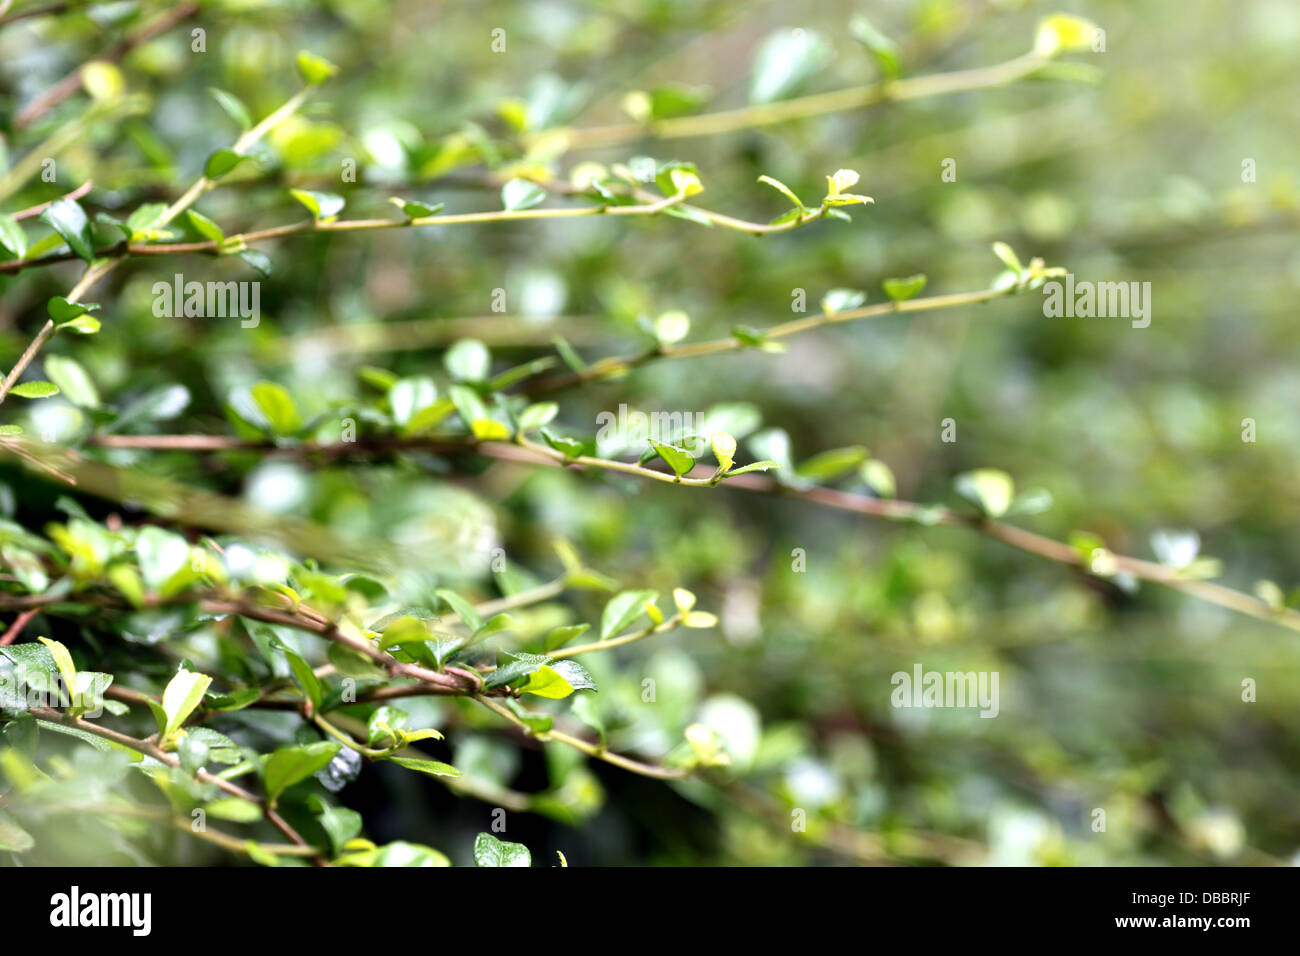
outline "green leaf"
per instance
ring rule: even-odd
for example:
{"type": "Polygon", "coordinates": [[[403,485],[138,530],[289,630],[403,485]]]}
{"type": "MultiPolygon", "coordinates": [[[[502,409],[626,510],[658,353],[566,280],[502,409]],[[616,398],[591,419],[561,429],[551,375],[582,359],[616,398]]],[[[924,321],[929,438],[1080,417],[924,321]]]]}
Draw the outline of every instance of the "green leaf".
{"type": "Polygon", "coordinates": [[[33,399],[50,397],[59,393],[58,387],[48,381],[32,381],[20,384],[12,388],[10,394],[23,398],[33,399]]]}
{"type": "Polygon", "coordinates": [[[362,832],[363,820],[361,814],[349,808],[325,806],[317,816],[318,821],[329,837],[335,854],[340,853],[347,842],[357,837],[362,832]]]}
{"type": "Polygon", "coordinates": [[[290,189],[290,194],[304,206],[316,220],[329,220],[335,217],[344,207],[345,201],[342,197],[332,193],[298,189],[290,189]]]}
{"type": "Polygon", "coordinates": [[[397,757],[387,757],[386,760],[402,767],[432,776],[461,776],[461,771],[448,764],[432,760],[397,757]]]}
{"type": "MultiPolygon", "coordinates": [[[[23,434],[24,430],[21,426],[12,424],[0,424],[0,437],[15,437],[23,434]]],[[[36,588],[32,590],[41,590],[44,588],[36,588]]]]}
{"type": "Polygon", "coordinates": [[[25,232],[12,215],[0,213],[0,246],[9,252],[14,259],[23,259],[28,249],[28,245],[25,232]]]}
{"type": "Polygon", "coordinates": [[[65,356],[52,355],[45,358],[45,370],[64,397],[73,404],[83,408],[99,408],[100,398],[97,390],[84,368],[74,360],[65,356]]]}
{"type": "Polygon", "coordinates": [[[566,659],[538,666],[519,687],[523,692],[549,699],[563,699],[582,689],[596,689],[596,683],[588,671],[575,661],[566,659]]]}
{"type": "Polygon", "coordinates": [[[680,477],[690,472],[695,464],[695,459],[684,449],[655,440],[650,438],[649,443],[655,451],[670,467],[676,475],[680,477]]]}
{"type": "Polygon", "coordinates": [[[710,438],[711,447],[721,473],[726,473],[733,467],[737,444],[736,439],[729,433],[723,431],[713,432],[710,438]]]}
{"type": "Polygon", "coordinates": [[[567,644],[590,629],[590,624],[583,623],[575,625],[565,625],[554,628],[547,634],[543,641],[543,650],[547,652],[560,648],[567,644]]]}
{"type": "Polygon", "coordinates": [[[225,113],[243,130],[248,130],[253,124],[251,116],[241,100],[227,91],[211,86],[208,91],[225,113]]]}
{"type": "Polygon", "coordinates": [[[511,629],[514,625],[514,620],[509,614],[499,613],[486,621],[479,627],[474,630],[472,637],[472,643],[476,643],[496,634],[511,629]]]}
{"type": "Polygon", "coordinates": [[[782,193],[796,208],[796,211],[800,213],[807,212],[806,208],[799,197],[786,185],[772,177],[765,175],[761,175],[757,181],[768,185],[782,193]]]}
{"type": "Polygon", "coordinates": [[[558,405],[553,402],[545,402],[529,405],[519,416],[517,422],[518,430],[521,434],[539,429],[554,419],[558,413],[558,405]]]}
{"type": "Polygon", "coordinates": [[[1082,18],[1066,14],[1055,14],[1041,20],[1038,26],[1033,51],[1040,56],[1052,56],[1061,52],[1090,51],[1097,28],[1092,22],[1082,18]]]}
{"type": "Polygon", "coordinates": [[[670,345],[682,340],[689,334],[691,322],[687,313],[681,310],[670,310],[659,315],[654,322],[654,333],[656,338],[661,345],[670,345]]]}
{"type": "Polygon", "coordinates": [[[511,658],[508,663],[502,664],[485,677],[484,686],[489,689],[508,685],[517,687],[541,666],[554,663],[553,659],[542,655],[518,653],[506,655],[511,658]]]}
{"type": "Polygon", "coordinates": [[[993,243],[991,248],[996,256],[1012,271],[1018,275],[1023,274],[1025,270],[1014,250],[1005,242],[998,241],[993,243]]]}
{"type": "Polygon", "coordinates": [[[918,274],[903,278],[887,278],[882,283],[882,287],[891,300],[898,302],[910,299],[919,294],[926,287],[927,277],[923,274],[918,274]]]}
{"type": "Polygon", "coordinates": [[[513,211],[529,209],[543,202],[547,196],[547,191],[535,183],[524,179],[516,178],[507,182],[501,189],[501,200],[505,209],[513,211]]]}
{"type": "Polygon", "coordinates": [[[302,422],[293,399],[283,387],[273,382],[262,381],[254,385],[251,390],[251,395],[266,419],[272,432],[280,436],[292,434],[302,427],[302,422]]]}
{"type": "Polygon", "coordinates": [[[394,747],[401,741],[400,733],[405,729],[409,719],[407,712],[394,706],[386,705],[377,708],[371,713],[367,721],[367,744],[372,747],[394,747]]]}
{"type": "Polygon", "coordinates": [[[210,180],[217,180],[229,173],[249,157],[235,152],[227,148],[223,148],[213,152],[208,158],[204,168],[204,177],[210,180]]]}
{"type": "Polygon", "coordinates": [[[89,315],[83,315],[69,321],[61,323],[56,328],[85,335],[95,334],[101,330],[102,326],[99,320],[89,315]]]}
{"type": "Polygon", "coordinates": [[[484,381],[489,376],[491,363],[490,353],[486,345],[477,339],[463,339],[456,342],[444,355],[444,365],[452,378],[458,381],[475,383],[484,381]]]}
{"type": "Polygon", "coordinates": [[[830,45],[817,33],[808,29],[792,30],[786,29],[770,34],[760,47],[752,72],[750,87],[750,102],[755,103],[766,103],[784,98],[797,91],[802,84],[825,65],[832,57],[830,45]]]}
{"type": "Polygon", "coordinates": [[[839,288],[828,290],[823,297],[820,304],[824,313],[828,315],[835,315],[845,311],[856,309],[864,304],[867,298],[866,293],[858,290],[839,288]]]}
{"type": "Polygon", "coordinates": [[[321,741],[307,745],[286,747],[276,750],[267,760],[264,771],[265,788],[269,799],[273,802],[289,787],[308,778],[328,765],[340,748],[341,744],[331,741],[321,741]]]}
{"type": "Polygon", "coordinates": [[[437,387],[433,379],[426,376],[415,376],[401,379],[394,383],[389,391],[388,398],[395,423],[406,426],[418,412],[433,405],[437,399],[437,387]]]}
{"type": "Polygon", "coordinates": [[[562,453],[566,459],[575,459],[583,455],[586,446],[583,442],[576,439],[558,435],[546,428],[541,428],[540,433],[548,445],[553,449],[562,453]]]}
{"type": "Polygon", "coordinates": [[[822,452],[804,461],[797,467],[796,472],[800,477],[816,482],[830,481],[855,469],[868,458],[867,448],[860,446],[851,446],[822,452]]]}
{"type": "Polygon", "coordinates": [[[65,645],[60,642],[43,637],[38,637],[38,641],[47,648],[57,667],[65,689],[68,694],[75,693],[78,686],[77,676],[77,670],[65,645]]]}
{"type": "Polygon", "coordinates": [[[769,353],[777,353],[784,352],[787,347],[783,342],[769,340],[766,333],[743,324],[739,324],[732,327],[730,331],[733,337],[746,346],[758,348],[769,353]]]}
{"type": "Polygon", "coordinates": [[[531,854],[527,847],[521,844],[501,841],[487,832],[477,835],[474,846],[474,859],[477,867],[531,867],[531,854]]]}
{"type": "Polygon", "coordinates": [[[166,213],[168,206],[163,203],[146,203],[134,210],[128,218],[126,223],[126,227],[131,239],[151,239],[165,237],[166,233],[155,228],[162,217],[166,213]]]}
{"type": "Polygon", "coordinates": [[[171,679],[164,691],[162,706],[167,719],[162,736],[164,740],[172,737],[190,715],[198,706],[213,679],[207,675],[187,670],[179,670],[171,679]]]}
{"type": "Polygon", "coordinates": [[[863,481],[878,498],[893,498],[896,494],[896,482],[893,472],[886,463],[872,458],[862,464],[859,471],[860,476],[863,481]]]}
{"type": "Polygon", "coordinates": [[[896,79],[900,73],[900,63],[897,45],[889,38],[877,30],[865,16],[855,15],[850,21],[850,33],[867,47],[874,57],[883,76],[888,79],[896,79]]]}
{"type": "Polygon", "coordinates": [[[739,468],[733,469],[727,473],[727,477],[731,477],[757,471],[765,472],[772,469],[782,467],[778,462],[770,460],[764,460],[745,465],[739,468]]]}
{"type": "Polygon", "coordinates": [[[645,604],[657,598],[657,592],[647,589],[623,591],[611,598],[603,610],[601,620],[600,637],[602,641],[617,635],[646,613],[645,604]]]}
{"type": "Polygon", "coordinates": [[[284,652],[294,678],[303,690],[306,697],[312,703],[314,711],[319,711],[321,707],[323,694],[321,682],[316,676],[312,668],[300,655],[285,647],[284,652]]]}
{"type": "Polygon", "coordinates": [[[303,49],[297,55],[297,67],[302,78],[310,85],[320,85],[339,73],[337,66],[324,58],[303,49]]]}
{"type": "Polygon", "coordinates": [[[67,244],[73,254],[89,263],[94,259],[94,248],[93,227],[85,212],[77,202],[69,199],[60,199],[51,204],[40,216],[40,220],[50,226],[67,244]]]}
{"type": "Polygon", "coordinates": [[[204,808],[208,816],[222,820],[239,823],[251,823],[260,819],[263,814],[262,808],[256,803],[239,797],[225,797],[206,804],[204,808]]]}
{"type": "Polygon", "coordinates": [[[187,218],[195,230],[206,239],[219,243],[224,240],[224,232],[213,220],[195,210],[191,209],[186,211],[187,218]]]}
{"type": "Polygon", "coordinates": [[[400,209],[408,220],[414,220],[433,216],[445,209],[445,203],[438,203],[431,205],[418,201],[404,199],[397,197],[390,197],[389,201],[400,209]]]}
{"type": "Polygon", "coordinates": [[[481,617],[473,605],[455,591],[448,589],[442,588],[435,590],[435,595],[448,605],[466,626],[473,632],[477,631],[484,625],[481,617]]]}
{"type": "Polygon", "coordinates": [[[1006,514],[1014,498],[1014,483],[1010,475],[1003,471],[995,469],[978,469],[958,475],[954,481],[955,490],[965,499],[978,507],[986,517],[997,518],[1006,514]]]}

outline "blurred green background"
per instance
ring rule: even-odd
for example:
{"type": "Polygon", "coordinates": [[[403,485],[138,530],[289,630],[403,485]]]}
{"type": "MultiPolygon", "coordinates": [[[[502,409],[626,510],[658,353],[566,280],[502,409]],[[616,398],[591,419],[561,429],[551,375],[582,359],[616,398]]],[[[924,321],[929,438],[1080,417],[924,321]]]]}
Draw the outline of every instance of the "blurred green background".
{"type": "MultiPolygon", "coordinates": [[[[783,356],[754,351],[648,365],[616,381],[562,394],[560,422],[580,434],[617,406],[693,412],[742,401],[791,435],[796,458],[859,443],[894,470],[900,498],[951,503],[956,473],[991,466],[1053,494],[1053,509],[1019,522],[1058,540],[1088,530],[1119,552],[1151,559],[1153,533],[1193,531],[1236,589],[1269,578],[1287,592],[1300,576],[1295,483],[1300,429],[1297,111],[1300,8],[1288,0],[812,2],[246,2],[207,3],[194,19],[132,51],[121,64],[131,92],[148,96],[150,112],[101,123],[61,157],[58,184],[31,184],[5,208],[43,202],[93,177],[87,208],[123,216],[143,200],[172,197],[235,132],[206,89],[229,89],[262,116],[295,90],[294,54],[308,47],[340,65],[342,74],[270,140],[262,165],[199,203],[230,234],[299,218],[284,187],[309,184],[348,196],[348,217],[392,215],[388,194],[446,203],[450,212],[500,208],[484,177],[506,168],[454,143],[515,142],[501,104],[520,100],[533,128],[625,123],[624,94],[678,83],[700,88],[704,112],[745,105],[763,44],[800,28],[818,53],[792,95],[872,83],[880,67],[849,26],[861,14],[897,44],[904,77],[991,65],[1029,50],[1040,17],[1064,10],[1105,28],[1106,50],[1067,58],[1099,69],[1101,82],[1032,81],[712,136],[572,151],[547,161],[558,179],[582,161],[683,160],[698,165],[707,209],[765,222],[785,207],[756,177],[766,173],[815,198],[834,169],[855,169],[875,204],[835,221],[761,239],[670,218],[552,221],[300,238],[269,245],[260,322],[154,318],[150,286],[182,270],[187,280],[258,278],[236,258],[133,259],[91,297],[107,304],[99,336],[58,343],[117,405],[160,384],[185,383],[193,401],[157,431],[229,433],[222,407],[231,391],[265,378],[284,384],[307,415],[329,415],[366,395],[359,366],[439,375],[446,346],[467,335],[488,343],[497,370],[553,352],[559,334],[588,359],[637,350],[639,316],[684,309],[697,339],[790,320],[793,290],[805,289],[811,311],[830,288],[860,289],[878,303],[882,278],[926,273],[929,294],[985,288],[1000,266],[988,250],[995,239],[1093,281],[1151,281],[1153,321],[1043,317],[1038,292],[981,306],[849,323],[793,338],[783,356]],[[191,53],[191,27],[206,29],[206,53],[191,53]],[[357,183],[338,181],[345,159],[357,162],[357,183]],[[956,420],[957,441],[940,441],[942,419],[956,420]],[[1242,442],[1242,419],[1257,422],[1257,442],[1242,442]],[[495,289],[506,290],[507,313],[492,312],[495,289]]],[[[1129,591],[961,530],[900,525],[757,496],[572,474],[421,456],[314,467],[256,457],[113,451],[111,459],[381,540],[412,539],[448,521],[540,581],[557,572],[556,535],[626,587],[690,587],[721,620],[716,630],[675,632],[590,660],[614,749],[657,756],[702,714],[729,730],[735,777],[758,804],[698,784],[667,785],[510,740],[449,702],[410,702],[448,730],[440,758],[529,798],[534,812],[510,812],[506,837],[581,864],[814,864],[853,861],[855,833],[935,833],[939,860],[1100,865],[1285,862],[1299,850],[1300,644],[1291,632],[1148,586],[1129,591]],[[890,674],[925,669],[1000,672],[1001,715],[892,709],[890,674]],[[789,832],[790,808],[806,809],[815,840],[789,832]],[[657,706],[639,701],[644,678],[657,680],[657,706]],[[1244,678],[1258,682],[1258,702],[1241,701],[1244,678]],[[1092,831],[1094,807],[1107,810],[1106,832],[1092,831]]],[[[122,34],[148,4],[110,3],[86,13],[20,21],[0,31],[0,102],[11,159],[41,137],[11,122],[22,105],[122,34]]],[[[462,863],[497,802],[457,798],[435,780],[369,766],[337,799],[363,813],[371,839],[427,842],[462,863]]],[[[70,265],[0,278],[0,354],[16,357],[78,272],[70,265]]],[[[57,490],[6,466],[6,510],[32,528],[54,518],[57,490]]],[[[491,572],[456,548],[424,570],[480,599],[498,594],[491,572]]],[[[8,418],[77,442],[85,426],[50,403],[8,418]]],[[[141,859],[213,863],[222,858],[177,836],[143,844],[141,859]]],[[[538,624],[599,616],[601,596],[578,594],[539,612],[538,624]]],[[[87,844],[68,844],[42,859],[77,860],[87,844]]],[[[75,96],[41,123],[77,113],[86,100],[75,96]]]]}

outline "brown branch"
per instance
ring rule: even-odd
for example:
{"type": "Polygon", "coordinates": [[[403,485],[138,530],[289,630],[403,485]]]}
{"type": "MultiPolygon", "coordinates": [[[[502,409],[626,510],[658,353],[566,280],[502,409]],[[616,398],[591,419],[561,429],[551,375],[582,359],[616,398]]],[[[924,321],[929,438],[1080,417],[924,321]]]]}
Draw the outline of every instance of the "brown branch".
{"type": "MultiPolygon", "coordinates": [[[[197,13],[200,5],[196,0],[188,0],[161,14],[155,19],[129,34],[107,51],[93,59],[116,63],[125,57],[127,53],[197,13]]],[[[14,121],[15,127],[19,129],[28,126],[80,89],[83,64],[59,80],[20,111],[14,121]]]]}
{"type": "Polygon", "coordinates": [[[39,608],[30,608],[19,613],[13,623],[0,639],[0,646],[7,646],[13,643],[22,632],[27,623],[39,612],[39,608]]]}
{"type": "MultiPolygon", "coordinates": [[[[477,442],[442,438],[383,438],[347,443],[284,446],[202,435],[168,435],[160,436],[101,436],[91,441],[106,447],[146,448],[211,452],[260,449],[271,455],[309,456],[315,454],[338,457],[407,451],[472,452],[497,459],[532,466],[564,467],[580,472],[617,468],[618,472],[693,487],[710,487],[711,468],[699,468],[676,481],[668,474],[646,467],[582,456],[567,460],[563,454],[528,442],[527,447],[503,442],[477,442]]],[[[915,522],[925,516],[926,523],[973,530],[1009,546],[1063,565],[1084,568],[1087,560],[1066,543],[1003,522],[963,513],[949,508],[898,499],[884,499],[817,486],[791,487],[754,473],[723,479],[722,486],[775,497],[785,497],[873,517],[915,522]]],[[[1274,607],[1259,598],[1214,582],[1185,578],[1175,569],[1150,561],[1112,553],[1115,570],[1236,612],[1300,631],[1300,610],[1274,607]]]]}
{"type": "Polygon", "coordinates": [[[52,200],[29,207],[12,214],[10,218],[21,220],[38,216],[55,202],[63,200],[77,200],[91,191],[93,187],[93,181],[88,180],[80,186],[55,200],[52,200]]]}

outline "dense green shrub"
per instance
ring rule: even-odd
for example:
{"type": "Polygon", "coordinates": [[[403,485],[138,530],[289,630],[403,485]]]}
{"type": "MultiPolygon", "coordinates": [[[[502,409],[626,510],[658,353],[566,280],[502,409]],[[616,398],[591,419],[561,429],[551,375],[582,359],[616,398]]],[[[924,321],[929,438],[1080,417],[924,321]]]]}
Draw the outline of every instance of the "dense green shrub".
{"type": "MultiPolygon", "coordinates": [[[[1266,673],[1263,654],[1300,623],[1279,581],[1295,556],[1271,548],[1292,504],[1273,511],[1249,489],[1289,490],[1294,468],[1274,437],[1297,429],[1270,393],[1241,385],[1280,327],[1221,351],[1213,312],[1161,275],[1159,316],[1052,311],[1049,294],[1090,280],[1124,282],[1196,264],[1142,252],[1295,224],[1290,192],[1211,199],[1170,172],[1169,139],[1138,144],[1170,186],[1151,218],[1137,195],[1107,219],[1078,198],[1093,186],[1068,161],[1113,55],[1128,91],[1137,57],[1088,20],[1014,4],[927,3],[884,22],[744,23],[730,4],[495,5],[434,15],[423,4],[131,3],[0,13],[5,152],[0,158],[0,317],[7,371],[0,392],[0,857],[8,862],[413,865],[597,862],[1256,862],[1287,853],[1296,677],[1266,673]],[[916,713],[926,673],[979,673],[983,708],[916,713]],[[694,48],[733,35],[752,47],[742,90],[705,88],[735,80],[734,48],[694,48]]],[[[1118,4],[1100,5],[1131,43],[1142,33],[1118,4]]]]}

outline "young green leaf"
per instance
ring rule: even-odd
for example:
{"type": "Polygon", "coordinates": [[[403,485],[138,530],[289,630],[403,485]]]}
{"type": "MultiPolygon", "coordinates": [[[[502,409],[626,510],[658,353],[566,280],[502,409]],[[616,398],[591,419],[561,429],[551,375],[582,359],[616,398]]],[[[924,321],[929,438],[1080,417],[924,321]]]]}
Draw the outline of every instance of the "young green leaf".
{"type": "Polygon", "coordinates": [[[444,356],[444,365],[452,378],[458,381],[475,383],[484,381],[490,373],[491,359],[489,350],[481,341],[474,339],[462,339],[453,344],[444,356]]]}
{"type": "Polygon", "coordinates": [[[264,784],[268,798],[273,804],[283,792],[291,786],[308,778],[328,765],[340,748],[341,744],[331,741],[319,741],[308,745],[284,747],[277,750],[267,759],[264,770],[264,784]]]}
{"type": "Polygon", "coordinates": [[[56,665],[69,700],[70,705],[76,705],[73,697],[78,689],[77,670],[67,649],[61,642],[43,637],[38,637],[38,641],[47,648],[56,665]]]}
{"type": "Polygon", "coordinates": [[[23,398],[33,399],[50,397],[59,393],[58,387],[48,381],[30,381],[13,387],[10,392],[12,395],[23,398]]]}
{"type": "Polygon", "coordinates": [[[885,462],[874,459],[862,463],[859,472],[860,477],[876,496],[880,498],[893,498],[896,493],[896,482],[893,472],[885,462]]]}
{"type": "Polygon", "coordinates": [[[531,855],[527,847],[521,844],[501,841],[485,831],[477,836],[474,846],[474,859],[477,867],[531,867],[531,855]]]}
{"type": "Polygon", "coordinates": [[[471,632],[477,631],[484,625],[481,616],[471,603],[456,592],[445,588],[435,590],[435,595],[450,607],[471,632]]]}
{"type": "Polygon", "coordinates": [[[882,287],[891,300],[895,302],[901,302],[912,298],[919,294],[926,286],[927,278],[924,274],[917,274],[912,276],[903,278],[888,278],[882,281],[882,287]]]}
{"type": "Polygon", "coordinates": [[[243,130],[251,128],[253,122],[248,110],[241,100],[227,91],[211,86],[208,91],[225,113],[243,130]]]}
{"type": "Polygon", "coordinates": [[[565,699],[578,690],[588,689],[595,690],[597,685],[589,672],[575,661],[566,659],[538,666],[519,687],[522,692],[549,699],[565,699]]]}
{"type": "Polygon", "coordinates": [[[572,438],[558,435],[543,427],[540,432],[543,438],[551,448],[562,453],[566,458],[571,460],[580,457],[584,452],[586,446],[583,442],[572,438]]]}
{"type": "Polygon", "coordinates": [[[262,381],[254,385],[251,390],[252,398],[265,417],[272,432],[277,435],[284,436],[292,434],[302,427],[302,421],[292,397],[282,386],[272,382],[262,381]]]}
{"type": "Polygon", "coordinates": [[[204,177],[210,180],[216,180],[226,175],[250,157],[235,152],[227,147],[215,151],[208,157],[204,169],[204,177]]]}
{"type": "Polygon", "coordinates": [[[850,33],[870,50],[883,76],[888,79],[896,79],[900,73],[900,62],[897,44],[879,31],[874,26],[865,16],[855,15],[850,21],[850,33]]]}
{"type": "Polygon", "coordinates": [[[406,200],[399,197],[390,197],[389,201],[398,207],[409,221],[433,216],[445,209],[445,203],[439,203],[431,205],[416,200],[406,200]]]}
{"type": "Polygon", "coordinates": [[[978,507],[985,516],[992,518],[1002,517],[1008,511],[1014,496],[1014,483],[1010,475],[998,469],[978,469],[958,475],[954,481],[955,490],[965,499],[978,507]]]}
{"type": "Polygon", "coordinates": [[[15,259],[20,259],[24,257],[28,249],[28,245],[25,233],[17,221],[9,214],[0,213],[0,245],[15,259]]]}
{"type": "Polygon", "coordinates": [[[554,419],[558,413],[558,405],[553,402],[544,402],[530,405],[518,416],[517,423],[518,431],[522,434],[539,429],[554,419]]]}
{"type": "Polygon", "coordinates": [[[324,58],[305,50],[298,52],[296,61],[299,72],[303,79],[310,85],[320,85],[339,73],[337,66],[324,58]]]}
{"type": "Polygon", "coordinates": [[[765,175],[761,175],[757,181],[766,184],[780,192],[793,204],[796,212],[801,213],[807,212],[806,208],[800,199],[788,186],[772,177],[765,175]]]}
{"type": "Polygon", "coordinates": [[[802,462],[795,470],[798,476],[814,482],[827,482],[855,469],[866,460],[868,453],[864,446],[851,446],[843,448],[824,451],[802,462]]]}
{"type": "Polygon", "coordinates": [[[390,762],[402,767],[432,776],[461,776],[461,771],[448,764],[433,760],[397,757],[383,758],[390,762]]]}
{"type": "Polygon", "coordinates": [[[198,706],[212,681],[210,676],[182,669],[173,676],[164,691],[162,705],[166,720],[162,735],[164,741],[171,739],[198,706]]]}
{"type": "Polygon", "coordinates": [[[685,475],[691,471],[695,464],[695,459],[683,449],[650,438],[650,444],[658,455],[666,462],[678,477],[685,475]]]}
{"type": "Polygon", "coordinates": [[[866,293],[858,290],[839,288],[828,290],[819,304],[826,315],[835,315],[841,312],[855,309],[863,305],[867,298],[866,293]]]}
{"type": "Polygon", "coordinates": [[[619,634],[631,624],[645,614],[645,604],[657,598],[657,591],[645,589],[624,591],[614,596],[606,605],[602,613],[600,639],[606,640],[619,634]]]}
{"type": "Polygon", "coordinates": [[[501,189],[501,201],[506,210],[516,211],[529,209],[541,203],[547,196],[547,192],[544,188],[529,180],[516,178],[507,182],[501,189]]]}
{"type": "Polygon", "coordinates": [[[547,634],[543,641],[543,651],[548,652],[562,647],[590,629],[590,624],[583,623],[575,625],[565,625],[554,628],[547,634]]]}
{"type": "Polygon", "coordinates": [[[344,209],[345,201],[342,197],[332,193],[299,189],[289,189],[290,194],[310,212],[314,219],[328,221],[336,217],[344,209]]]}
{"type": "Polygon", "coordinates": [[[52,355],[45,358],[45,370],[64,397],[73,404],[83,408],[98,408],[100,403],[98,391],[85,370],[77,361],[64,356],[52,355]]]}
{"type": "Polygon", "coordinates": [[[221,244],[225,237],[222,229],[211,219],[195,210],[191,209],[186,211],[187,217],[193,228],[204,238],[221,244]]]}
{"type": "Polygon", "coordinates": [[[737,448],[737,441],[730,433],[720,431],[713,433],[710,437],[711,448],[718,463],[719,473],[726,473],[734,466],[734,458],[737,448]]]}

